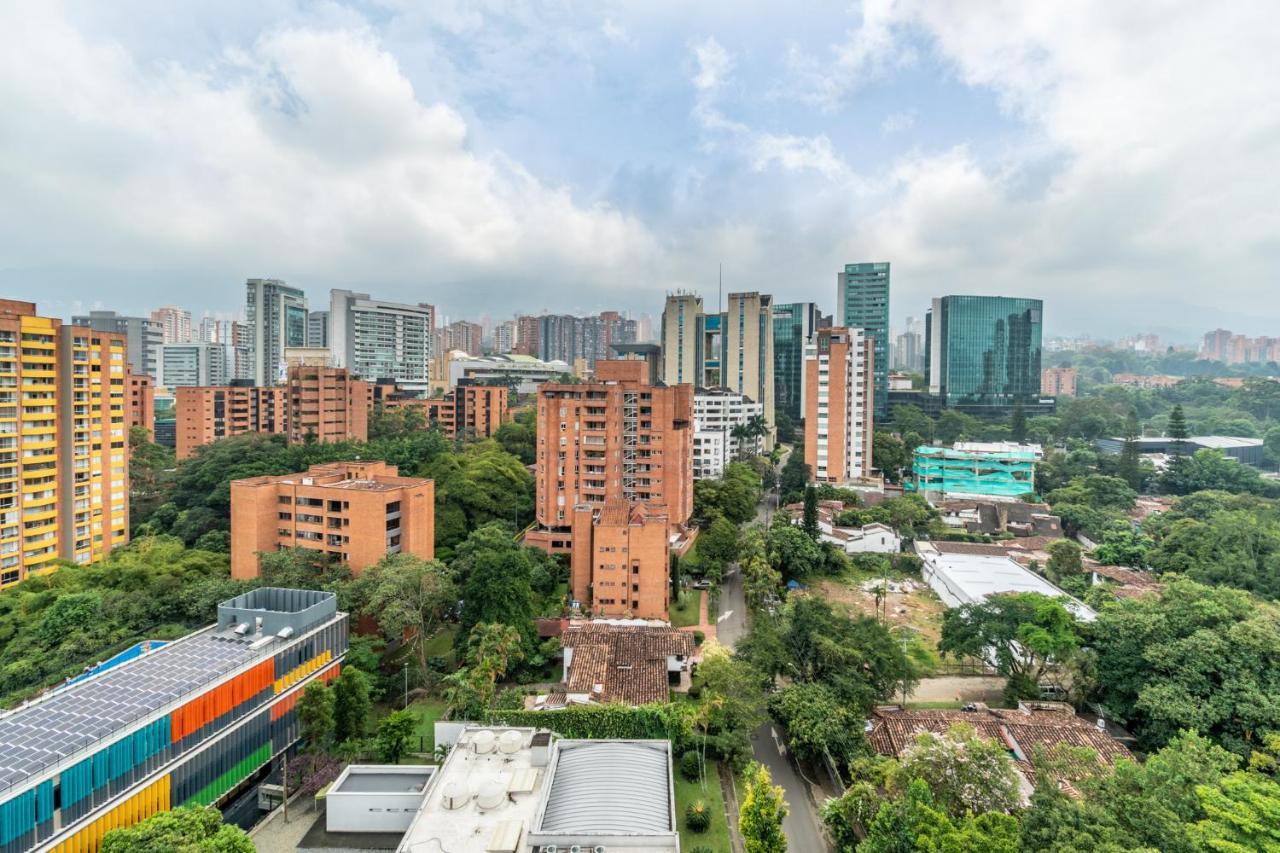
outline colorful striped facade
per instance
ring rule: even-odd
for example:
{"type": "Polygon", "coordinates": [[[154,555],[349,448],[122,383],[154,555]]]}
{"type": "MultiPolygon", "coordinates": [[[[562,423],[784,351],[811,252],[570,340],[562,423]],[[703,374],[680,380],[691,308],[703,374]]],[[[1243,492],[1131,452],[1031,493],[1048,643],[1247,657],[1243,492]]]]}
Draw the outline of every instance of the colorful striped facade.
{"type": "MultiPolygon", "coordinates": [[[[260,652],[242,664],[93,743],[92,735],[85,735],[85,746],[0,793],[0,853],[46,850],[68,853],[98,850],[106,831],[135,823],[155,813],[183,805],[215,806],[298,740],[297,700],[312,681],[328,682],[337,676],[348,644],[347,616],[331,605],[323,620],[283,636],[268,634],[237,635],[232,622],[204,630],[110,670],[120,677],[143,665],[159,667],[188,641],[209,642],[210,636],[260,652]]],[[[0,721],[0,775],[4,772],[5,755],[22,745],[7,724],[42,703],[36,702],[0,721]]],[[[52,694],[62,700],[84,687],[78,683],[52,694]]],[[[94,720],[84,722],[91,731],[94,720]]]]}

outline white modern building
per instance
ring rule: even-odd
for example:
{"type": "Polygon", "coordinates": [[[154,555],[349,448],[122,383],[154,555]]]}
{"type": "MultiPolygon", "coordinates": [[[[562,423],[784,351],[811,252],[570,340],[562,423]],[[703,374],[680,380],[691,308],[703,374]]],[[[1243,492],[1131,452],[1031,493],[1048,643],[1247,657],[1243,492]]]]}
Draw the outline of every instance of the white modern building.
{"type": "Polygon", "coordinates": [[[473,356],[461,351],[453,351],[447,355],[448,386],[455,387],[461,378],[470,378],[487,385],[513,383],[517,393],[526,394],[536,393],[538,386],[547,381],[555,381],[566,375],[572,375],[572,367],[564,361],[545,361],[529,356],[517,354],[486,356],[473,356]]]}
{"type": "Polygon", "coordinates": [[[764,407],[747,396],[725,388],[698,388],[694,396],[694,417],[693,462],[695,479],[717,479],[722,476],[726,465],[742,455],[754,456],[764,452],[766,437],[762,435],[740,439],[734,435],[735,427],[746,427],[754,417],[764,417],[764,407]]]}
{"type": "Polygon", "coordinates": [[[367,294],[335,289],[330,293],[327,344],[333,354],[335,366],[349,369],[354,375],[369,381],[388,379],[409,383],[425,383],[429,381],[435,319],[435,307],[425,303],[407,304],[374,299],[367,294]]]}
{"type": "Polygon", "coordinates": [[[248,344],[252,366],[252,380],[261,387],[285,382],[287,368],[284,355],[285,348],[307,346],[308,309],[305,294],[301,290],[276,279],[249,279],[246,283],[245,325],[248,331],[248,344]]]}
{"type": "Polygon", "coordinates": [[[664,740],[571,740],[531,728],[464,728],[448,756],[428,784],[414,819],[396,849],[401,853],[540,853],[547,850],[588,852],[601,849],[631,853],[679,853],[670,743],[664,740]]]}
{"type": "Polygon", "coordinates": [[[1031,592],[1065,599],[1066,608],[1081,621],[1093,621],[1097,614],[1083,603],[1073,598],[1041,576],[1022,566],[1007,555],[992,553],[959,553],[947,550],[940,550],[932,542],[916,542],[916,551],[923,561],[922,576],[949,609],[985,601],[990,596],[1005,593],[1020,593],[1031,592]]]}
{"type": "Polygon", "coordinates": [[[422,803],[426,788],[438,769],[433,765],[349,765],[330,786],[325,798],[326,804],[325,827],[328,832],[405,832],[412,823],[422,803]]]}
{"type": "MultiPolygon", "coordinates": [[[[900,552],[902,548],[902,538],[894,528],[878,521],[861,526],[841,526],[836,523],[837,518],[843,510],[843,503],[839,501],[819,501],[817,507],[817,517],[820,540],[837,545],[848,554],[863,553],[876,553],[891,554],[900,552]]],[[[803,525],[803,503],[792,503],[785,507],[795,525],[803,525]]]]}
{"type": "Polygon", "coordinates": [[[222,344],[199,342],[164,344],[160,348],[160,372],[159,385],[169,389],[187,386],[224,386],[236,377],[236,361],[234,348],[222,344]]]}

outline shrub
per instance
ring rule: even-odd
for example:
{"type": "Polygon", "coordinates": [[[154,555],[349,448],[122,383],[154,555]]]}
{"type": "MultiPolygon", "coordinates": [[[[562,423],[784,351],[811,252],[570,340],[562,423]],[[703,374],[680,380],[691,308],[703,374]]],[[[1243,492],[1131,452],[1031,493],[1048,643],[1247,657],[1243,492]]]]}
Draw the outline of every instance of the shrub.
{"type": "Polygon", "coordinates": [[[700,630],[696,630],[692,632],[694,640],[696,646],[701,646],[705,640],[705,633],[700,630]]]}
{"type": "Polygon", "coordinates": [[[701,777],[701,764],[698,754],[694,751],[689,751],[682,755],[680,761],[680,773],[687,780],[695,782],[699,781],[701,777]]]}
{"type": "Polygon", "coordinates": [[[686,809],[686,824],[691,831],[699,833],[704,832],[710,827],[711,819],[710,813],[704,801],[699,800],[690,804],[686,809]]]}
{"type": "Polygon", "coordinates": [[[712,849],[704,845],[695,845],[688,853],[713,853],[712,849]]]}

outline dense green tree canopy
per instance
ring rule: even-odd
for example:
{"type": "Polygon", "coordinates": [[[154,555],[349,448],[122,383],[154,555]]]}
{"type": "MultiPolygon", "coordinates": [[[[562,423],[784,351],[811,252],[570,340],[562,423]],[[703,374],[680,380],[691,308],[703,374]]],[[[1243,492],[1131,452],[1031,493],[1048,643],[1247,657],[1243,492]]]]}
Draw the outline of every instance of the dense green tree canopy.
{"type": "Polygon", "coordinates": [[[158,813],[130,827],[113,829],[104,835],[101,849],[102,853],[255,853],[255,846],[246,833],[234,825],[224,824],[218,810],[188,806],[158,813]]]}

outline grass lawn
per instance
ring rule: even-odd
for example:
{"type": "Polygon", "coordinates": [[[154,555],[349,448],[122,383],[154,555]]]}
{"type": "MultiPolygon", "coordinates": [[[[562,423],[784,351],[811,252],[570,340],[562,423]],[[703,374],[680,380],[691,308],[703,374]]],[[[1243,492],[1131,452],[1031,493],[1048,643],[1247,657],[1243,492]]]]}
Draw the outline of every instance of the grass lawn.
{"type": "Polygon", "coordinates": [[[677,628],[699,625],[700,598],[703,593],[698,590],[682,590],[677,600],[671,604],[669,615],[672,626],[677,628]]]}
{"type": "Polygon", "coordinates": [[[716,762],[707,761],[705,784],[688,781],[677,770],[674,774],[676,807],[678,814],[678,827],[680,835],[680,846],[682,851],[692,851],[695,847],[702,846],[716,853],[731,853],[728,824],[724,812],[725,807],[721,790],[716,762]],[[695,833],[687,828],[685,816],[686,806],[697,800],[705,801],[712,818],[711,826],[705,832],[695,833]]]}
{"type": "Polygon", "coordinates": [[[454,649],[454,644],[459,628],[457,624],[449,624],[436,633],[426,645],[426,654],[428,658],[435,656],[444,657],[452,668],[456,663],[456,657],[454,649]]]}
{"type": "MultiPolygon", "coordinates": [[[[417,720],[416,734],[424,738],[423,745],[423,751],[429,756],[434,750],[434,723],[443,717],[446,709],[443,700],[434,697],[427,699],[416,701],[410,704],[410,711],[414,713],[417,720]]],[[[416,751],[419,743],[415,742],[412,748],[416,751]]]]}

